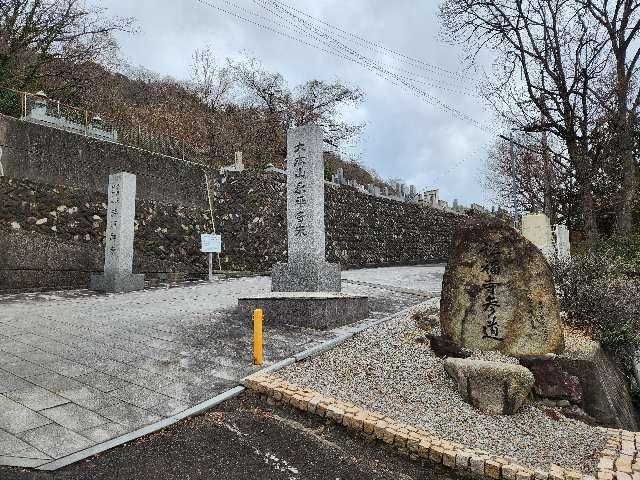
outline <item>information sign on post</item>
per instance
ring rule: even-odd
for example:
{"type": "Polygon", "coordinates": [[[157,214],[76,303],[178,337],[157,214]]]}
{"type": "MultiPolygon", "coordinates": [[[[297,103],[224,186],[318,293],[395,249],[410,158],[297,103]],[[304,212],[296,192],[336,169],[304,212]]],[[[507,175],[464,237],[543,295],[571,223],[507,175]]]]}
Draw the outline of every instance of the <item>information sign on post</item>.
{"type": "Polygon", "coordinates": [[[213,277],[213,262],[212,253],[221,253],[222,246],[221,235],[213,234],[201,234],[201,251],[208,254],[209,281],[212,281],[213,277]]]}
{"type": "Polygon", "coordinates": [[[201,251],[207,253],[221,253],[222,242],[221,239],[221,235],[211,234],[201,234],[201,251]]]}

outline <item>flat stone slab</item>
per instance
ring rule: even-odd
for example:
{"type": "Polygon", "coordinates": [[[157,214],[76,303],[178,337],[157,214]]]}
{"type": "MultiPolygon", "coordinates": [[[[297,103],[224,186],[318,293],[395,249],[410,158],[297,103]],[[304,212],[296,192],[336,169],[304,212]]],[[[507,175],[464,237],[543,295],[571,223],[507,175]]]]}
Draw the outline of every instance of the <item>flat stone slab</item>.
{"type": "Polygon", "coordinates": [[[350,324],[365,319],[369,315],[368,297],[332,292],[273,292],[267,295],[244,297],[238,299],[238,314],[248,317],[256,309],[262,309],[264,313],[264,321],[266,325],[292,325],[321,330],[325,330],[350,324]]]}

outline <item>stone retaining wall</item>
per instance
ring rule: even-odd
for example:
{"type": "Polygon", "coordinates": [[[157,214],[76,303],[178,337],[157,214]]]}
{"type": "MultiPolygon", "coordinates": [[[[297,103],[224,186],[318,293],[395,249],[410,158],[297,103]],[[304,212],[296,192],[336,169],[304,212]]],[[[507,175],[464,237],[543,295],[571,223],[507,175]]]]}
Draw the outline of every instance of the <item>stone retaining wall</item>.
{"type": "MultiPolygon", "coordinates": [[[[223,254],[219,257],[223,270],[267,271],[277,262],[286,261],[286,178],[278,174],[243,172],[210,178],[213,218],[208,208],[158,202],[138,195],[136,210],[135,255],[172,263],[171,270],[201,277],[207,270],[206,256],[200,252],[200,234],[211,232],[215,223],[216,231],[223,235],[223,254]]],[[[325,220],[327,233],[327,260],[354,267],[426,263],[446,260],[454,228],[462,217],[437,210],[365,195],[348,188],[339,188],[327,183],[325,220]]],[[[62,256],[55,267],[42,264],[43,270],[87,271],[86,261],[78,260],[88,246],[101,255],[104,244],[107,198],[105,194],[74,187],[47,184],[4,176],[0,178],[0,235],[31,232],[78,248],[75,254],[62,256]]],[[[14,240],[6,246],[15,249],[15,254],[0,258],[0,270],[5,271],[0,290],[28,288],[24,281],[12,283],[8,271],[21,269],[18,263],[9,261],[28,247],[14,240]]]]}
{"type": "MultiPolygon", "coordinates": [[[[216,169],[0,115],[0,166],[0,225],[0,234],[9,235],[15,232],[34,232],[77,248],[64,265],[65,272],[86,271],[85,261],[76,259],[89,246],[99,253],[103,247],[106,213],[108,174],[126,171],[137,175],[135,255],[175,264],[172,268],[188,275],[202,275],[207,271],[206,256],[200,253],[200,234],[212,232],[214,221],[217,232],[223,235],[223,254],[219,257],[223,270],[268,271],[275,263],[287,260],[286,221],[286,176],[279,173],[233,172],[221,175],[216,169]]],[[[451,213],[361,193],[351,188],[325,183],[326,260],[348,267],[419,264],[444,261],[448,258],[452,234],[462,217],[451,213]]],[[[3,272],[0,289],[18,289],[29,284],[27,270],[16,273],[14,283],[10,271],[16,272],[22,268],[6,259],[16,257],[9,254],[0,265],[3,272]]],[[[60,261],[55,268],[45,263],[38,272],[51,271],[52,279],[60,270],[60,261]]],[[[7,248],[21,249],[19,241],[12,241],[7,248]]]]}
{"type": "MultiPolygon", "coordinates": [[[[356,405],[341,401],[312,390],[301,388],[283,380],[276,375],[257,372],[244,380],[246,386],[269,403],[288,405],[301,411],[320,416],[372,440],[378,441],[395,449],[401,454],[439,464],[449,468],[458,474],[475,478],[497,480],[594,480],[596,477],[552,464],[548,470],[529,468],[519,465],[515,459],[504,458],[491,453],[439,438],[431,432],[398,422],[386,416],[360,408],[356,405]]],[[[640,478],[640,459],[637,454],[640,443],[640,433],[611,429],[602,429],[609,437],[597,468],[596,476],[602,480],[635,480],[640,478]]]]}

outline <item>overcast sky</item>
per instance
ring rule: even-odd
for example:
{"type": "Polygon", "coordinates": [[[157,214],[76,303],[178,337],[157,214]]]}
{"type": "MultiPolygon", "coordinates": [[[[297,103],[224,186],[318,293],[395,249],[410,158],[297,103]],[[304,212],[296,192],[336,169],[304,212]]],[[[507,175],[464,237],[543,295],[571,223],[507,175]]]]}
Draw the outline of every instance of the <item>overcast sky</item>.
{"type": "MultiPolygon", "coordinates": [[[[492,115],[481,99],[460,88],[474,89],[475,72],[464,69],[462,48],[442,43],[438,16],[438,1],[434,0],[286,0],[290,5],[324,21],[410,57],[416,58],[450,72],[401,62],[402,58],[380,50],[368,53],[406,75],[409,69],[422,83],[414,83],[430,97],[406,91],[362,66],[284,37],[216,9],[215,5],[280,31],[284,28],[249,14],[271,15],[251,0],[206,0],[207,5],[195,0],[89,0],[106,8],[111,15],[136,17],[140,30],[136,35],[118,35],[123,54],[129,62],[178,79],[187,79],[193,51],[210,44],[219,58],[240,56],[246,52],[258,59],[266,69],[281,72],[291,87],[313,78],[343,81],[361,88],[366,94],[365,102],[356,110],[344,113],[350,119],[366,123],[365,133],[353,149],[365,166],[376,170],[382,178],[399,177],[423,190],[427,188],[439,188],[441,197],[450,203],[455,197],[467,205],[472,202],[490,205],[489,194],[481,187],[487,147],[495,137],[437,105],[433,97],[484,124],[492,125],[492,115]],[[233,2],[248,11],[233,9],[233,2]]],[[[290,29],[287,34],[301,36],[290,29]]],[[[286,24],[291,28],[295,20],[286,24]]]]}

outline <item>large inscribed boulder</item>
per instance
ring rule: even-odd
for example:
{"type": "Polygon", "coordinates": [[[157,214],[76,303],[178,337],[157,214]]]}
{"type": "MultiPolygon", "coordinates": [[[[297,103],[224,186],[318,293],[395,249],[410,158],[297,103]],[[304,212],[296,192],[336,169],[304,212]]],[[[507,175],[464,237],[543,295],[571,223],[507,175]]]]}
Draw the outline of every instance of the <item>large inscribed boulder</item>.
{"type": "Polygon", "coordinates": [[[454,240],[453,252],[444,274],[440,306],[440,320],[443,335],[461,347],[469,349],[498,350],[510,356],[538,355],[562,351],[564,345],[562,325],[551,270],[541,251],[509,226],[493,220],[473,219],[459,227],[454,240]]]}

